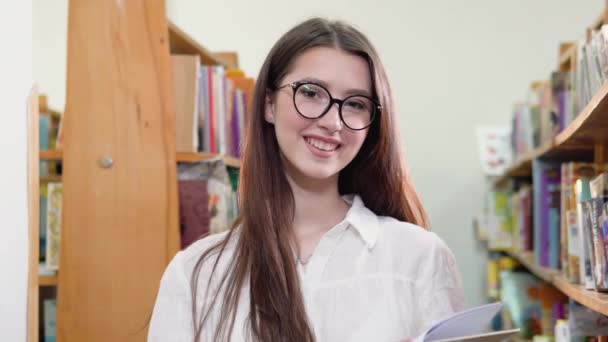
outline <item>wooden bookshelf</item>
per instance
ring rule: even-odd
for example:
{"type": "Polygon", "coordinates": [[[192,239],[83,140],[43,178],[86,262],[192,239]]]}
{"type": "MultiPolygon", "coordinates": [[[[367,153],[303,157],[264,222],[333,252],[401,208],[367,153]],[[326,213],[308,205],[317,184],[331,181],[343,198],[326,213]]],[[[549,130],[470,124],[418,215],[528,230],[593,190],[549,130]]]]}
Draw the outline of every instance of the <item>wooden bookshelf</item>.
{"type": "Polygon", "coordinates": [[[550,141],[545,142],[542,146],[526,154],[517,160],[512,166],[508,167],[504,174],[497,178],[494,182],[494,186],[499,186],[505,183],[506,180],[513,177],[529,177],[531,174],[532,160],[542,157],[552,159],[571,160],[590,161],[594,159],[594,153],[597,146],[604,146],[608,144],[608,80],[601,87],[577,117],[561,132],[550,141]]]}
{"type": "Polygon", "coordinates": [[[58,277],[56,276],[39,276],[38,279],[38,284],[40,287],[45,286],[57,286],[58,282],[58,277]]]}
{"type": "Polygon", "coordinates": [[[39,156],[40,160],[44,160],[57,161],[61,160],[63,156],[62,150],[42,150],[39,152],[39,156]]]}
{"type": "Polygon", "coordinates": [[[207,153],[176,153],[175,136],[175,96],[172,82],[170,53],[199,55],[202,63],[237,68],[238,56],[233,52],[212,53],[167,19],[164,0],[134,0],[123,3],[94,0],[71,0],[68,7],[67,72],[66,106],[62,124],[62,150],[36,152],[39,160],[62,161],[63,204],[61,237],[59,274],[55,277],[35,277],[35,286],[57,286],[57,339],[80,341],[145,341],[146,327],[158,290],[158,284],[168,263],[179,249],[179,215],[176,162],[190,162],[221,157],[229,167],[239,168],[241,162],[236,158],[207,153]]]}
{"type": "Polygon", "coordinates": [[[40,188],[39,185],[39,117],[38,89],[34,85],[27,99],[27,133],[28,137],[27,150],[27,175],[28,187],[27,191],[28,231],[28,247],[29,251],[28,262],[27,301],[27,342],[37,342],[39,337],[39,309],[38,264],[40,252],[39,247],[40,188]]]}
{"type": "Polygon", "coordinates": [[[210,65],[223,65],[228,68],[237,68],[236,64],[237,59],[224,53],[216,55],[210,52],[173,23],[168,20],[168,29],[170,44],[170,51],[174,54],[198,54],[202,63],[210,65]]]}
{"type": "Polygon", "coordinates": [[[224,156],[215,154],[200,152],[202,153],[176,153],[176,162],[195,162],[203,160],[211,159],[216,158],[223,158],[226,165],[231,167],[238,168],[240,167],[240,160],[237,158],[229,156],[224,156]]]}

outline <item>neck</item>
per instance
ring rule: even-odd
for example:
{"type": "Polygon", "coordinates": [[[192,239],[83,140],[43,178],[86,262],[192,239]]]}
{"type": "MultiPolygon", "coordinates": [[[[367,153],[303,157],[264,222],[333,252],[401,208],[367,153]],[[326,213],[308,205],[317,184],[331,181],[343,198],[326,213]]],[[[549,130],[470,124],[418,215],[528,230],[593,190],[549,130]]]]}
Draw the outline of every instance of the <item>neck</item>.
{"type": "Polygon", "coordinates": [[[318,180],[296,175],[292,172],[287,172],[287,178],[289,182],[293,193],[295,204],[295,208],[293,226],[294,235],[297,241],[303,238],[315,235],[321,235],[343,220],[349,207],[348,205],[341,197],[338,190],[338,174],[328,179],[318,180]]]}

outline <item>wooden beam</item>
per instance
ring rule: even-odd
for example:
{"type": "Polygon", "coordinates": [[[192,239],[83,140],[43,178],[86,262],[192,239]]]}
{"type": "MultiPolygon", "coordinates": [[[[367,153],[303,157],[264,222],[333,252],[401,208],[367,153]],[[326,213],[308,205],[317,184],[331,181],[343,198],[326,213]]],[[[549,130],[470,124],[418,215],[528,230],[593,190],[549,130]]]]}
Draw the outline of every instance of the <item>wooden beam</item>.
{"type": "Polygon", "coordinates": [[[151,314],[161,276],[168,262],[179,249],[179,239],[174,124],[174,102],[170,70],[168,30],[164,0],[107,1],[103,0],[71,0],[69,4],[66,108],[64,116],[63,179],[63,221],[61,240],[57,317],[57,341],[146,341],[146,325],[151,314]]]}
{"type": "Polygon", "coordinates": [[[226,63],[228,63],[233,68],[237,68],[239,67],[239,63],[238,54],[235,52],[215,52],[212,54],[218,58],[218,59],[222,60],[226,63]]]}
{"type": "Polygon", "coordinates": [[[38,342],[39,338],[39,321],[38,308],[39,302],[38,275],[39,249],[39,205],[40,201],[39,188],[39,132],[38,91],[36,86],[34,86],[27,100],[28,149],[27,150],[28,187],[27,191],[28,199],[28,231],[29,235],[28,280],[27,329],[27,342],[38,342]]]}
{"type": "Polygon", "coordinates": [[[595,144],[594,151],[594,162],[598,164],[604,164],[608,163],[608,149],[603,143],[599,142],[595,144]]]}

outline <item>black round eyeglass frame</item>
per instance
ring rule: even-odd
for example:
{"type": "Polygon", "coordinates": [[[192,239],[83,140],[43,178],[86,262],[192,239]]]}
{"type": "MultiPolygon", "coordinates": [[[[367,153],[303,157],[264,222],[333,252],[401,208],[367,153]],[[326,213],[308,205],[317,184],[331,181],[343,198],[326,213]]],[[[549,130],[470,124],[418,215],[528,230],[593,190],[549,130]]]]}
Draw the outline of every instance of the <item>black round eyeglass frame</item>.
{"type": "Polygon", "coordinates": [[[342,99],[334,98],[328,89],[322,85],[314,82],[306,81],[298,81],[290,83],[281,86],[276,89],[277,90],[287,87],[291,87],[293,91],[293,95],[292,98],[295,110],[303,117],[309,119],[317,119],[327,114],[334,103],[337,103],[339,107],[338,111],[341,122],[348,128],[355,131],[363,130],[371,126],[376,116],[382,113],[382,106],[377,101],[370,97],[365,95],[352,95],[342,99]],[[309,84],[311,84],[319,87],[326,91],[330,98],[330,102],[323,112],[320,115],[313,117],[308,116],[301,113],[296,104],[296,97],[297,91],[300,87],[309,84]],[[371,101],[374,105],[369,122],[367,125],[361,128],[351,128],[345,121],[342,114],[342,106],[347,100],[354,97],[364,97],[371,101]]]}

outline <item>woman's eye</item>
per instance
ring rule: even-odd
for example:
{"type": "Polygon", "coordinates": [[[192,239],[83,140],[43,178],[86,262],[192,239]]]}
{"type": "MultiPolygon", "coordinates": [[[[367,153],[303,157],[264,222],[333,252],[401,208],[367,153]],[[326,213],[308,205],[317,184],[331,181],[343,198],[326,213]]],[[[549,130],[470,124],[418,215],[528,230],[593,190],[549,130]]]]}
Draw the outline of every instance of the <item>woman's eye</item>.
{"type": "Polygon", "coordinates": [[[302,92],[306,97],[310,97],[312,98],[316,96],[317,94],[318,93],[314,90],[310,89],[303,89],[302,92]]]}
{"type": "Polygon", "coordinates": [[[353,109],[360,110],[364,108],[365,107],[362,103],[354,101],[350,101],[346,103],[347,106],[352,108],[353,109]]]}

